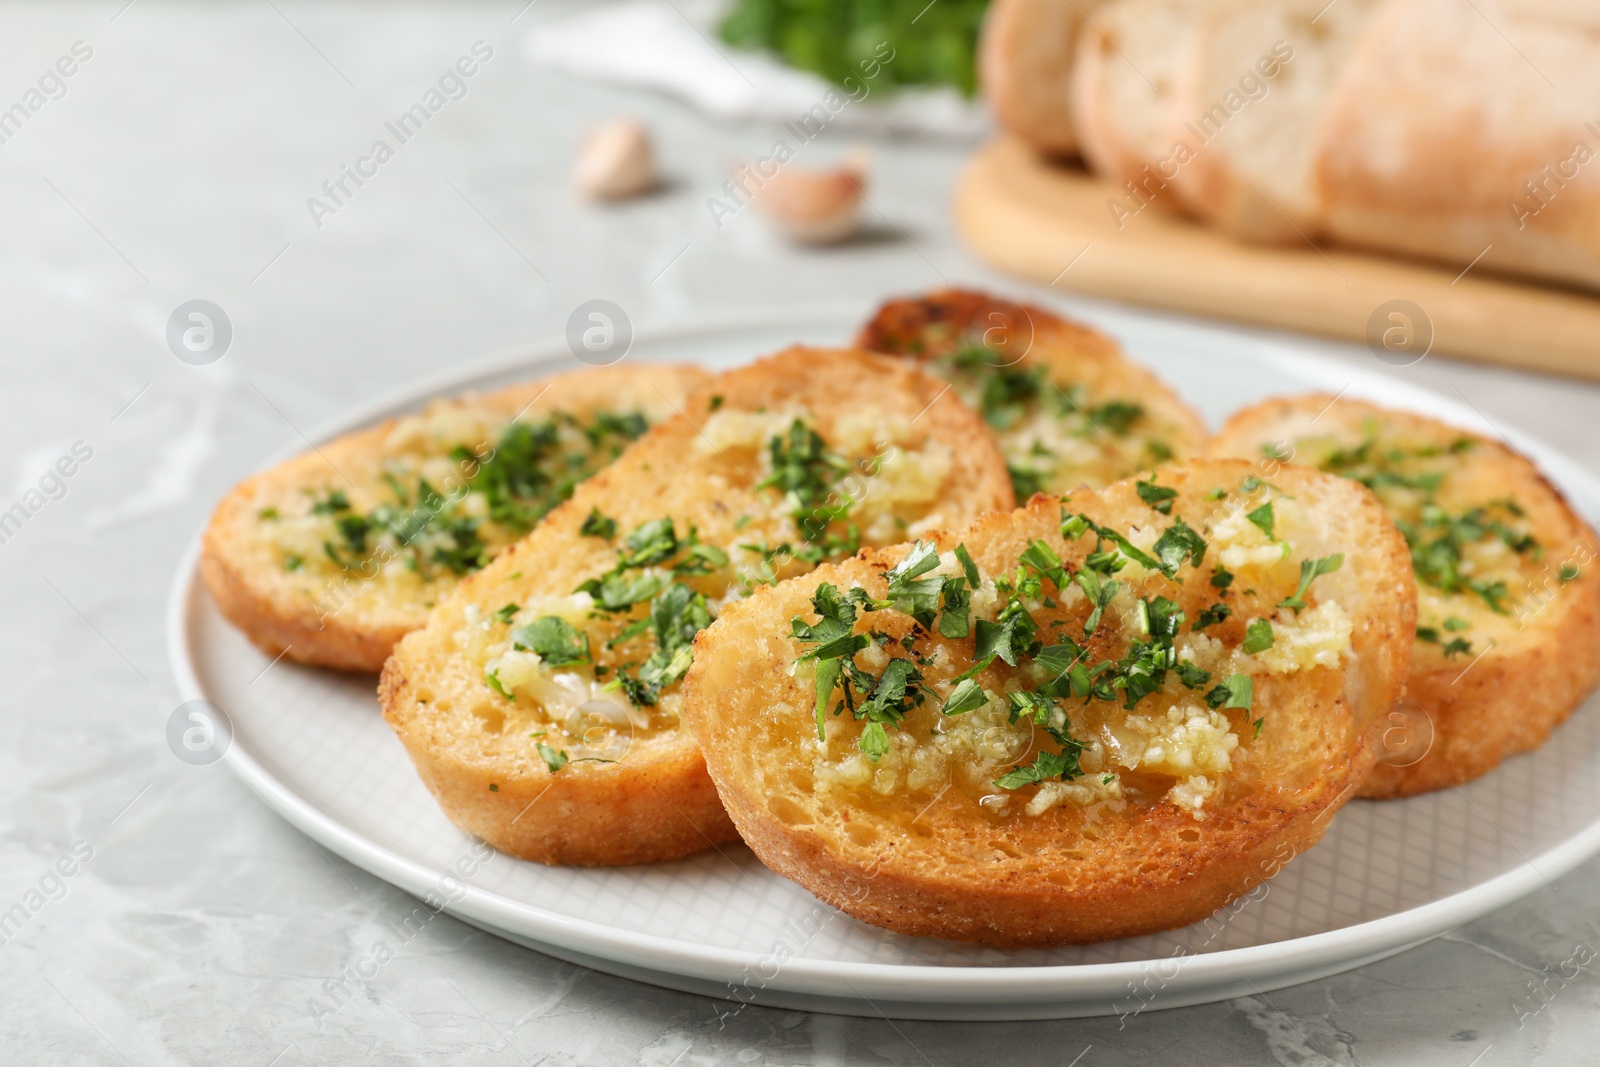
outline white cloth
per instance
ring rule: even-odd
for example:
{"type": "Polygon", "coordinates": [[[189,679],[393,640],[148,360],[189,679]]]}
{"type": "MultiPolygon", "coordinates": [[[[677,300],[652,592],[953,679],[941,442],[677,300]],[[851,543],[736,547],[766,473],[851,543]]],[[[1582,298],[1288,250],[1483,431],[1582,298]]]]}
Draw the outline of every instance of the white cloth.
{"type": "MultiPolygon", "coordinates": [[[[631,0],[601,7],[531,30],[523,40],[525,54],[534,62],[584,78],[654,90],[679,96],[705,112],[724,118],[795,121],[837,87],[817,75],[787,67],[770,54],[736,50],[717,37],[716,26],[727,5],[719,0],[631,0]]],[[[866,96],[850,102],[833,116],[838,128],[869,132],[915,133],[965,140],[980,137],[988,123],[981,107],[952,88],[888,90],[887,78],[865,79],[866,96]]]]}

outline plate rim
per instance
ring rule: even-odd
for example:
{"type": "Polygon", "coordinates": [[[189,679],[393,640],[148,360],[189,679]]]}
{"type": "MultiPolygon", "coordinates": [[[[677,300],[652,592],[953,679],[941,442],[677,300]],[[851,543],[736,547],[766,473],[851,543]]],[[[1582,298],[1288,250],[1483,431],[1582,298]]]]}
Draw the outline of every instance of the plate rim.
{"type": "MultiPolygon", "coordinates": [[[[1240,979],[1241,974],[1271,975],[1302,971],[1421,943],[1522,898],[1600,853],[1600,816],[1548,849],[1499,875],[1428,903],[1356,924],[1265,944],[1174,956],[1101,963],[1044,965],[897,963],[823,960],[791,955],[760,988],[798,993],[837,992],[837,980],[869,982],[880,994],[978,1004],[1109,997],[1113,1014],[1123,991],[1175,958],[1182,964],[1162,990],[1174,994],[1240,979]]],[[[732,1000],[755,968],[766,966],[771,954],[698,944],[657,934],[635,932],[523,903],[463,882],[463,895],[442,909],[541,942],[674,975],[727,982],[732,1000]]],[[[415,896],[423,896],[444,876],[345,825],[290,788],[235,738],[221,762],[286,821],[355,865],[415,896]]],[[[353,406],[316,427],[307,437],[315,444],[489,378],[563,360],[564,342],[551,338],[508,348],[422,377],[353,406]]],[[[195,532],[182,554],[167,596],[165,626],[168,660],[182,700],[210,699],[199,674],[194,613],[205,592],[197,569],[202,532],[195,532]]],[[[756,308],[639,330],[632,344],[654,344],[745,329],[778,328],[789,322],[858,321],[862,300],[756,308]]],[[[1240,346],[1251,359],[1289,359],[1325,378],[1349,377],[1350,387],[1380,385],[1398,395],[1387,401],[1403,408],[1415,396],[1467,422],[1470,409],[1442,394],[1313,352],[1288,339],[1239,337],[1240,346]]],[[[1503,430],[1479,410],[1492,435],[1535,457],[1565,496],[1575,480],[1600,499],[1600,481],[1564,453],[1513,426],[1503,430]]],[[[1212,323],[1158,323],[1165,330],[1228,333],[1212,323]]],[[[303,443],[291,440],[264,462],[269,466],[303,450],[303,443]]],[[[1137,313],[1119,309],[1107,318],[1138,319],[1137,313]]]]}

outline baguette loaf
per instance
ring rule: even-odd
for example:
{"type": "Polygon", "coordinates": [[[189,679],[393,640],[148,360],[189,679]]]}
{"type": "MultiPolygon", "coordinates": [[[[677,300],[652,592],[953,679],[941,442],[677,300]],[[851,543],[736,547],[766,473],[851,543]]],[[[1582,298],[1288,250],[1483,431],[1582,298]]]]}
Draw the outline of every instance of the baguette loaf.
{"type": "Polygon", "coordinates": [[[690,391],[709,377],[691,366],[629,364],[569,373],[488,393],[435,402],[424,411],[344,436],[242,481],[216,507],[202,542],[201,575],[223,614],[268,654],[341,670],[378,671],[400,637],[423,624],[431,607],[464,576],[506,548],[572,491],[572,486],[621,452],[648,425],[674,413],[690,391]]]}
{"type": "Polygon", "coordinates": [[[983,94],[999,125],[1047,155],[1068,157],[1077,153],[1079,144],[1071,109],[1071,75],[1076,43],[1083,26],[1103,0],[993,0],[986,12],[977,55],[978,75],[983,94]]]}
{"type": "Polygon", "coordinates": [[[1221,460],[1159,471],[1155,486],[1130,480],[1061,497],[1037,495],[1020,511],[987,517],[963,531],[833,564],[740,601],[698,638],[683,707],[721,797],[745,841],[766,864],[852,916],[903,933],[1018,946],[1090,942],[1187,925],[1248,890],[1316,840],[1373,765],[1372,730],[1402,690],[1414,626],[1415,594],[1404,542],[1368,489],[1312,470],[1289,466],[1268,486],[1246,461],[1221,460]]]}
{"type": "Polygon", "coordinates": [[[691,738],[680,726],[682,674],[693,660],[689,642],[725,605],[763,584],[810,571],[820,561],[1011,506],[1012,496],[1003,461],[984,425],[939,382],[906,362],[860,352],[795,348],[718,377],[576,491],[527,536],[440,602],[425,627],[402,640],[383,671],[379,694],[384,713],[446,815],[461,828],[512,855],[551,864],[614,865],[675,858],[731,838],[733,833],[691,738]]]}
{"type": "Polygon", "coordinates": [[[1182,60],[1190,44],[1195,26],[1213,5],[1213,0],[1115,0],[1097,12],[1090,27],[1079,36],[1072,72],[1072,111],[1084,157],[1099,175],[1124,184],[1123,194],[1141,209],[1148,204],[1179,207],[1167,186],[1172,176],[1172,158],[1177,145],[1173,135],[1173,110],[1182,60]]]}
{"type": "Polygon", "coordinates": [[[1194,157],[1173,169],[1176,192],[1193,212],[1244,240],[1298,244],[1316,235],[1322,222],[1312,164],[1318,124],[1347,56],[1370,17],[1374,0],[1246,0],[1215,7],[1197,22],[1185,52],[1170,115],[1172,139],[1185,143],[1194,157]]]}
{"type": "Polygon", "coordinates": [[[1600,62],[1600,10],[1592,3],[1551,4],[1488,0],[1386,0],[1349,58],[1317,135],[1315,178],[1326,230],[1341,241],[1441,260],[1462,268],[1481,257],[1478,267],[1600,288],[1600,62]]]}
{"type": "Polygon", "coordinates": [[[1394,722],[1390,745],[1360,795],[1399,798],[1462,783],[1489,772],[1508,756],[1539,746],[1600,682],[1600,551],[1595,534],[1530,462],[1503,444],[1425,417],[1349,399],[1312,395],[1267,402],[1237,413],[1213,441],[1214,454],[1241,456],[1276,465],[1264,452],[1345,475],[1370,485],[1408,539],[1418,578],[1418,628],[1407,693],[1416,721],[1403,708],[1394,722]]]}
{"type": "Polygon", "coordinates": [[[1149,370],[1126,358],[1113,338],[1036,306],[1018,304],[977,292],[951,289],[885,303],[860,332],[856,343],[866,349],[913,357],[952,381],[956,394],[983,415],[996,435],[1011,471],[1019,501],[1038,491],[1062,492],[1084,484],[1097,487],[1169,460],[1182,461],[1202,449],[1206,433],[1203,421],[1174,391],[1149,370]]]}

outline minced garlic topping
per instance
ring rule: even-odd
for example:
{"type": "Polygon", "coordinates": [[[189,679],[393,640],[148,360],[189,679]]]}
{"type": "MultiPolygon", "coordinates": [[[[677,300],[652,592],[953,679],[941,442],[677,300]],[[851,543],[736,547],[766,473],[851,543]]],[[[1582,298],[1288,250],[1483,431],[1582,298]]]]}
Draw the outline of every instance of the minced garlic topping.
{"type": "MultiPolygon", "coordinates": [[[[618,732],[633,740],[678,726],[679,684],[693,662],[693,639],[724,607],[762,585],[805,573],[820,563],[852,554],[862,545],[894,543],[938,516],[954,461],[952,449],[870,409],[853,411],[842,435],[822,436],[802,407],[766,411],[718,410],[709,415],[692,449],[707,481],[719,490],[698,518],[665,516],[629,529],[595,509],[578,533],[615,551],[614,566],[587,579],[569,594],[535,597],[517,604],[475,604],[455,638],[469,662],[483,673],[481,717],[496,730],[522,732],[553,774],[577,759],[618,759],[618,732]]],[[[894,759],[866,769],[843,765],[832,773],[841,782],[893,791],[909,780],[920,789],[930,769],[943,772],[942,756],[906,751],[903,769],[894,759]]],[[[887,666],[888,655],[879,648],[863,654],[863,661],[887,666]]]]}
{"type": "Polygon", "coordinates": [[[813,606],[818,622],[799,617],[795,680],[814,685],[823,661],[806,658],[808,641],[835,648],[847,618],[859,645],[827,694],[812,766],[815,790],[935,795],[956,787],[992,817],[1037,817],[1063,806],[1086,812],[1168,802],[1198,820],[1220,799],[1246,750],[1261,730],[1271,730],[1271,710],[1254,702],[1257,679],[1343,667],[1352,647],[1352,620],[1337,600],[1318,597],[1318,577],[1340,569],[1340,558],[1304,559],[1291,539],[1312,536],[1306,515],[1292,499],[1254,484],[1246,501],[1218,501],[1197,529],[1162,513],[1117,533],[1081,516],[1064,516],[1062,537],[1035,542],[1009,569],[978,572],[954,550],[937,555],[919,542],[889,575],[886,600],[820,587],[813,606]],[[993,649],[996,631],[1008,628],[1014,663],[998,654],[974,664],[980,640],[993,649]],[[908,650],[898,638],[910,611],[923,611],[908,650]],[[944,616],[964,608],[966,619],[952,623],[944,616]],[[893,704],[882,694],[894,675],[893,704]],[[850,713],[838,691],[850,687],[850,713]]]}

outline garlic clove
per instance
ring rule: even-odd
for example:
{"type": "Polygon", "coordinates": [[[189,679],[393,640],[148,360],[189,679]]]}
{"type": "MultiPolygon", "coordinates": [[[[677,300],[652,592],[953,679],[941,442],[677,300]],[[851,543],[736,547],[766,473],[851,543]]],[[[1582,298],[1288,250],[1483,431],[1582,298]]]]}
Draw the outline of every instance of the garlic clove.
{"type": "Polygon", "coordinates": [[[807,244],[831,244],[846,240],[857,231],[866,178],[865,161],[857,157],[834,169],[818,171],[785,165],[771,178],[764,181],[752,194],[751,203],[778,231],[791,240],[807,244]]]}
{"type": "Polygon", "coordinates": [[[575,171],[575,185],[583,195],[596,200],[621,200],[641,195],[655,188],[657,181],[650,135],[644,125],[636,120],[618,118],[604,123],[586,137],[579,151],[575,171]]]}

